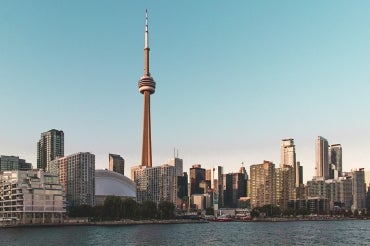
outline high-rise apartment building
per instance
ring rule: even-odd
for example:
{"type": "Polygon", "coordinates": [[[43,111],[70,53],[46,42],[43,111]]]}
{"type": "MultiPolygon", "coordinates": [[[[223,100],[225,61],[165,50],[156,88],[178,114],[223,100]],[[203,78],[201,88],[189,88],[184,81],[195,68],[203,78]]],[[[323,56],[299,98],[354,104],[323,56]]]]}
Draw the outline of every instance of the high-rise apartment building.
{"type": "Polygon", "coordinates": [[[150,167],[142,166],[135,170],[135,182],[137,186],[137,201],[141,203],[145,201],[151,201],[157,204],[162,201],[168,201],[174,203],[176,206],[177,196],[177,184],[176,168],[167,164],[155,167],[150,167]]]}
{"type": "Polygon", "coordinates": [[[88,152],[80,152],[75,154],[74,154],[51,161],[49,170],[51,173],[58,174],[60,178],[61,183],[65,190],[67,201],[67,208],[70,209],[70,208],[85,205],[95,206],[95,155],[88,152]]]}
{"type": "Polygon", "coordinates": [[[221,166],[217,166],[213,168],[212,180],[211,181],[211,186],[214,192],[213,195],[213,201],[214,209],[217,210],[218,210],[218,208],[222,206],[223,202],[223,167],[221,166]]]}
{"type": "Polygon", "coordinates": [[[21,159],[17,156],[8,156],[2,155],[0,158],[0,171],[4,171],[21,170],[30,170],[32,169],[32,165],[31,163],[27,163],[24,159],[21,159]]]}
{"type": "Polygon", "coordinates": [[[250,182],[251,206],[252,208],[271,204],[271,205],[275,205],[275,164],[269,161],[265,161],[261,164],[251,165],[250,168],[250,182]]]}
{"type": "Polygon", "coordinates": [[[283,210],[287,209],[288,201],[295,199],[295,189],[296,191],[295,183],[296,177],[295,179],[296,171],[295,173],[295,168],[289,165],[284,165],[284,167],[276,168],[275,171],[275,191],[276,205],[282,209],[283,210]]]}
{"type": "Polygon", "coordinates": [[[292,180],[288,181],[294,183],[295,187],[299,187],[303,182],[302,178],[303,174],[303,167],[299,165],[301,164],[296,159],[296,153],[295,148],[294,139],[284,139],[281,141],[280,150],[281,153],[280,158],[280,168],[288,167],[288,166],[293,168],[293,172],[295,173],[293,178],[293,182],[292,180]]]}
{"type": "Polygon", "coordinates": [[[60,130],[57,130],[53,129],[46,132],[42,133],[41,132],[41,137],[37,145],[37,168],[40,169],[46,170],[49,163],[53,160],[58,157],[63,157],[64,155],[64,132],[60,130]]]}
{"type": "Polygon", "coordinates": [[[316,177],[324,177],[322,178],[327,179],[330,177],[329,172],[329,166],[328,141],[324,138],[320,136],[319,135],[316,141],[316,164],[315,169],[316,173],[316,177]]]}
{"type": "Polygon", "coordinates": [[[190,193],[191,195],[196,194],[203,194],[204,192],[204,188],[203,190],[200,186],[201,181],[205,181],[205,169],[201,168],[201,165],[199,164],[194,164],[190,169],[190,187],[191,185],[190,193]]]}
{"type": "Polygon", "coordinates": [[[280,150],[281,154],[280,159],[281,157],[280,163],[280,167],[283,167],[285,164],[294,168],[296,164],[296,154],[295,150],[294,139],[283,139],[281,142],[280,150]]]}
{"type": "Polygon", "coordinates": [[[109,170],[112,171],[119,173],[123,175],[124,175],[125,160],[119,155],[113,154],[109,154],[109,170]]]}

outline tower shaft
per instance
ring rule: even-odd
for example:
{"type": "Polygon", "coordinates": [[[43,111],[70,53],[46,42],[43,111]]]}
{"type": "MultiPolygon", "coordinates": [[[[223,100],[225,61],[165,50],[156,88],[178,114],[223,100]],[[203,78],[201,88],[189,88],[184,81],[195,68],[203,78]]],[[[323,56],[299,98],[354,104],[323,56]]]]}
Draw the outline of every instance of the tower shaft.
{"type": "Polygon", "coordinates": [[[142,165],[151,167],[152,165],[152,158],[151,137],[151,125],[150,104],[150,91],[146,91],[142,94],[144,94],[144,109],[143,128],[143,132],[142,153],[142,165]]]}
{"type": "Polygon", "coordinates": [[[139,81],[138,85],[140,93],[144,95],[143,130],[142,155],[141,165],[151,167],[152,165],[152,156],[151,135],[151,124],[150,101],[150,95],[154,93],[156,84],[154,80],[151,76],[149,70],[149,50],[150,52],[149,43],[148,16],[147,11],[146,14],[145,34],[144,55],[144,73],[139,81]]]}

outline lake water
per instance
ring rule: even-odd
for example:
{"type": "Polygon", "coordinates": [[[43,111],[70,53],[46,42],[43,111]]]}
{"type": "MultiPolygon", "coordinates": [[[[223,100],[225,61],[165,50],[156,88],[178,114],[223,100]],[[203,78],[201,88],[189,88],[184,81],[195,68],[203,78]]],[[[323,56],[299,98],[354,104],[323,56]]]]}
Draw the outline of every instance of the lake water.
{"type": "Polygon", "coordinates": [[[6,228],[0,229],[0,244],[9,246],[16,245],[66,245],[70,246],[75,245],[189,245],[309,245],[370,245],[370,220],[349,220],[347,221],[317,221],[283,222],[215,222],[203,224],[150,225],[118,226],[72,226],[60,227],[6,228]]]}

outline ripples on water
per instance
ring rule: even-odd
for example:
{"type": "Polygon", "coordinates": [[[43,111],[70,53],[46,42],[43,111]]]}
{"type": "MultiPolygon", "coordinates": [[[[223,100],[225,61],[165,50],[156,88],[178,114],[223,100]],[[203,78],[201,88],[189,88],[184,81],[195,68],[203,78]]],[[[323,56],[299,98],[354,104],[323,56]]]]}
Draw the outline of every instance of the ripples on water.
{"type": "Polygon", "coordinates": [[[370,221],[309,221],[305,222],[260,222],[252,223],[244,222],[213,222],[206,224],[149,225],[127,226],[91,226],[36,228],[12,228],[0,229],[0,243],[7,246],[18,245],[66,245],[70,246],[77,245],[154,245],[203,245],[207,246],[222,245],[370,245],[370,221]]]}

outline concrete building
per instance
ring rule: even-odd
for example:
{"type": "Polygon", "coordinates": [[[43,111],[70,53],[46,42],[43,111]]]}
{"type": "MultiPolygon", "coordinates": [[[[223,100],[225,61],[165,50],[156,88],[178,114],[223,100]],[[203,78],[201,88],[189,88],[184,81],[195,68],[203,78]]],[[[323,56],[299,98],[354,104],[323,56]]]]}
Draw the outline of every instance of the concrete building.
{"type": "Polygon", "coordinates": [[[137,200],[140,204],[145,201],[150,201],[154,202],[158,204],[162,201],[168,201],[174,203],[176,206],[177,196],[177,184],[176,168],[167,164],[164,165],[155,167],[140,166],[142,167],[136,170],[135,171],[135,181],[137,189],[137,200]]]}
{"type": "Polygon", "coordinates": [[[80,152],[65,157],[59,158],[51,162],[49,171],[54,174],[60,175],[59,176],[62,184],[65,190],[66,197],[67,203],[67,209],[78,206],[85,205],[95,206],[95,155],[88,152],[80,152]]]}
{"type": "Polygon", "coordinates": [[[275,204],[283,210],[287,209],[287,205],[289,200],[291,200],[296,199],[295,192],[296,189],[295,184],[295,174],[296,174],[294,166],[286,165],[285,166],[278,168],[275,169],[275,196],[276,200],[275,204]]]}
{"type": "Polygon", "coordinates": [[[223,187],[223,167],[221,166],[217,166],[213,168],[211,184],[211,188],[212,188],[214,192],[213,197],[213,204],[214,208],[216,211],[220,208],[222,207],[223,201],[223,191],[222,193],[223,187]]]}
{"type": "Polygon", "coordinates": [[[190,169],[190,184],[191,188],[190,193],[191,195],[196,194],[203,194],[204,192],[204,188],[203,190],[200,186],[201,181],[205,181],[205,169],[201,168],[201,165],[199,164],[194,164],[190,169]]]}
{"type": "Polygon", "coordinates": [[[330,170],[329,177],[332,179],[337,179],[337,178],[342,176],[342,146],[339,144],[334,144],[329,147],[329,164],[330,170]]]}
{"type": "Polygon", "coordinates": [[[24,159],[21,159],[17,156],[8,156],[2,155],[0,158],[0,171],[4,171],[21,170],[30,170],[32,169],[32,165],[31,163],[27,163],[24,159]]]}
{"type": "Polygon", "coordinates": [[[294,168],[296,164],[296,154],[295,150],[294,139],[284,139],[281,141],[280,150],[281,153],[280,158],[280,167],[283,167],[285,164],[294,168]]]}
{"type": "Polygon", "coordinates": [[[352,171],[352,179],[353,183],[352,186],[353,200],[352,211],[366,209],[366,186],[365,182],[364,169],[360,168],[361,169],[352,171]]]}
{"type": "Polygon", "coordinates": [[[146,12],[145,38],[144,53],[144,74],[140,79],[138,85],[140,93],[144,95],[144,105],[143,130],[142,153],[142,160],[141,165],[151,167],[152,165],[152,157],[151,136],[151,124],[150,101],[150,95],[155,92],[156,84],[154,80],[151,76],[149,69],[149,50],[150,52],[149,43],[148,16],[146,12]]]}
{"type": "Polygon", "coordinates": [[[41,137],[37,145],[37,168],[40,169],[47,170],[47,167],[50,162],[58,157],[63,157],[64,155],[64,132],[61,130],[57,130],[53,129],[46,132],[42,133],[41,132],[41,137]]]}
{"type": "Polygon", "coordinates": [[[328,148],[328,141],[324,138],[320,136],[319,135],[316,141],[316,164],[315,169],[316,173],[316,177],[322,177],[325,179],[329,179],[330,175],[329,174],[329,162],[328,157],[329,159],[328,148]]]}
{"type": "Polygon", "coordinates": [[[348,176],[344,176],[346,177],[339,177],[338,182],[338,199],[341,204],[341,208],[348,211],[350,210],[353,202],[352,187],[352,177],[348,176]]]}
{"type": "Polygon", "coordinates": [[[275,195],[275,164],[269,161],[265,161],[261,164],[251,165],[250,168],[250,183],[251,207],[253,208],[271,204],[274,205],[276,200],[275,195]]]}
{"type": "Polygon", "coordinates": [[[65,200],[63,196],[63,189],[58,176],[46,173],[40,169],[39,170],[17,171],[5,171],[0,174],[0,217],[9,219],[14,223],[24,224],[43,223],[59,223],[63,222],[63,215],[66,211],[64,206],[65,200]]]}
{"type": "Polygon", "coordinates": [[[125,161],[120,155],[114,154],[109,154],[109,170],[112,171],[119,173],[123,175],[124,175],[125,161]]]}
{"type": "Polygon", "coordinates": [[[130,179],[123,175],[119,173],[108,170],[95,170],[95,200],[96,206],[103,205],[106,197],[109,196],[116,196],[122,199],[131,199],[136,200],[136,184],[130,179]]]}

